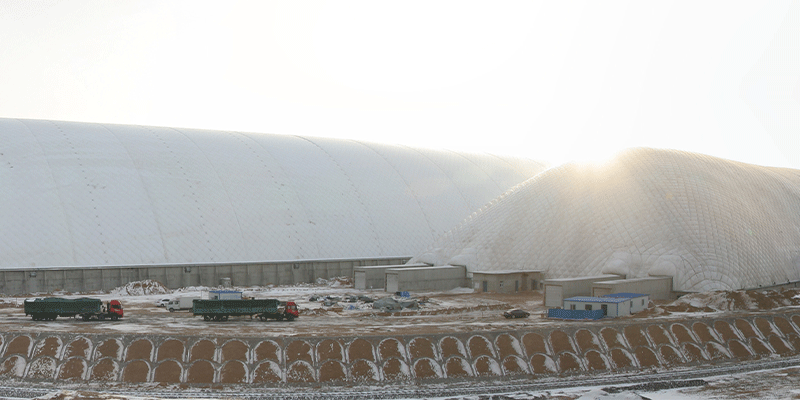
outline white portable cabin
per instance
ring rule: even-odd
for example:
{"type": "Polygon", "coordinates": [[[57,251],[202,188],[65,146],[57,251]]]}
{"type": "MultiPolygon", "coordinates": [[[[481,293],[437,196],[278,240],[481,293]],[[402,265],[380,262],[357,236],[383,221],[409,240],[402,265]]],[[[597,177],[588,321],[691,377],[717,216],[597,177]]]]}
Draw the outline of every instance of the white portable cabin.
{"type": "Polygon", "coordinates": [[[562,307],[566,310],[587,310],[591,311],[600,309],[604,310],[606,316],[613,317],[630,315],[641,311],[647,308],[650,298],[648,294],[626,293],[618,293],[610,295],[597,297],[587,296],[578,296],[564,299],[562,307]]]}

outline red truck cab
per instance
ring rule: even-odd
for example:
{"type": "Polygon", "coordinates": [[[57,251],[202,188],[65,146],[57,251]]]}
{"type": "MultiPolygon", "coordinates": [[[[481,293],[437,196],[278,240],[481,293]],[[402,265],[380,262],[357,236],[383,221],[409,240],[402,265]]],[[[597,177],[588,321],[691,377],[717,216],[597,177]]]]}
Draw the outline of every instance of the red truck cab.
{"type": "Polygon", "coordinates": [[[285,314],[290,315],[294,318],[300,317],[299,316],[299,311],[296,303],[291,301],[287,301],[285,307],[285,314]]]}
{"type": "Polygon", "coordinates": [[[123,308],[119,300],[112,300],[107,303],[107,313],[114,319],[121,319],[123,316],[123,308]]]}

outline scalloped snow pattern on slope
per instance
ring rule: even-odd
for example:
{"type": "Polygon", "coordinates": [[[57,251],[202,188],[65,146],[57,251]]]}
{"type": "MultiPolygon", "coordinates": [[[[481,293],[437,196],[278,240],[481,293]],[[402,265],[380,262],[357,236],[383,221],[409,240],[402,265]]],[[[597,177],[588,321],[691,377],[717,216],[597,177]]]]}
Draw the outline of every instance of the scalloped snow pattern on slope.
{"type": "Polygon", "coordinates": [[[467,154],[343,140],[265,134],[0,118],[0,255],[0,268],[40,266],[72,266],[251,261],[398,256],[414,254],[482,205],[544,169],[543,164],[530,160],[481,154],[467,154]]]}
{"type": "Polygon", "coordinates": [[[565,278],[611,273],[625,274],[630,278],[652,275],[671,275],[675,290],[686,291],[755,288],[800,280],[800,171],[757,166],[681,151],[646,149],[630,149],[602,166],[568,164],[548,170],[523,183],[496,199],[436,241],[427,251],[413,258],[410,262],[466,265],[469,271],[523,269],[543,270],[548,278],[565,278]]]}

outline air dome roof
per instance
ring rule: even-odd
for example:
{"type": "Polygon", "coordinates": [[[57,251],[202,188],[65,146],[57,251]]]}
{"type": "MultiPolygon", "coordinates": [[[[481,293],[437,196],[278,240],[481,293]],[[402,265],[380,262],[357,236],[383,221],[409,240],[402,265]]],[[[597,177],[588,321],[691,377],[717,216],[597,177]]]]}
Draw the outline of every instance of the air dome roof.
{"type": "Polygon", "coordinates": [[[550,169],[524,182],[475,213],[414,258],[410,262],[465,265],[469,271],[524,269],[545,271],[546,278],[563,278],[618,273],[634,278],[656,275],[672,275],[674,290],[698,291],[763,287],[800,280],[800,171],[751,165],[688,152],[639,148],[626,151],[604,165],[568,164],[550,169]]]}
{"type": "Polygon", "coordinates": [[[533,160],[482,154],[470,154],[354,141],[267,134],[37,120],[0,119],[0,268],[61,266],[116,265],[410,256],[496,196],[546,168],[533,160]]]}

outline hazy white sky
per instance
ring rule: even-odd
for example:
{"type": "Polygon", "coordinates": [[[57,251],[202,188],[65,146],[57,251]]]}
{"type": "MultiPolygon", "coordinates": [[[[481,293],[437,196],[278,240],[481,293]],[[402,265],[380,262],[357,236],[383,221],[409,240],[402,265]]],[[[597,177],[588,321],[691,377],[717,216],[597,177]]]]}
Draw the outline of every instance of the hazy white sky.
{"type": "Polygon", "coordinates": [[[215,129],[333,137],[525,156],[554,163],[602,157],[625,147],[642,146],[683,149],[757,164],[800,168],[800,2],[778,1],[411,1],[105,1],[50,1],[4,0],[0,2],[0,116],[215,129]]]}

